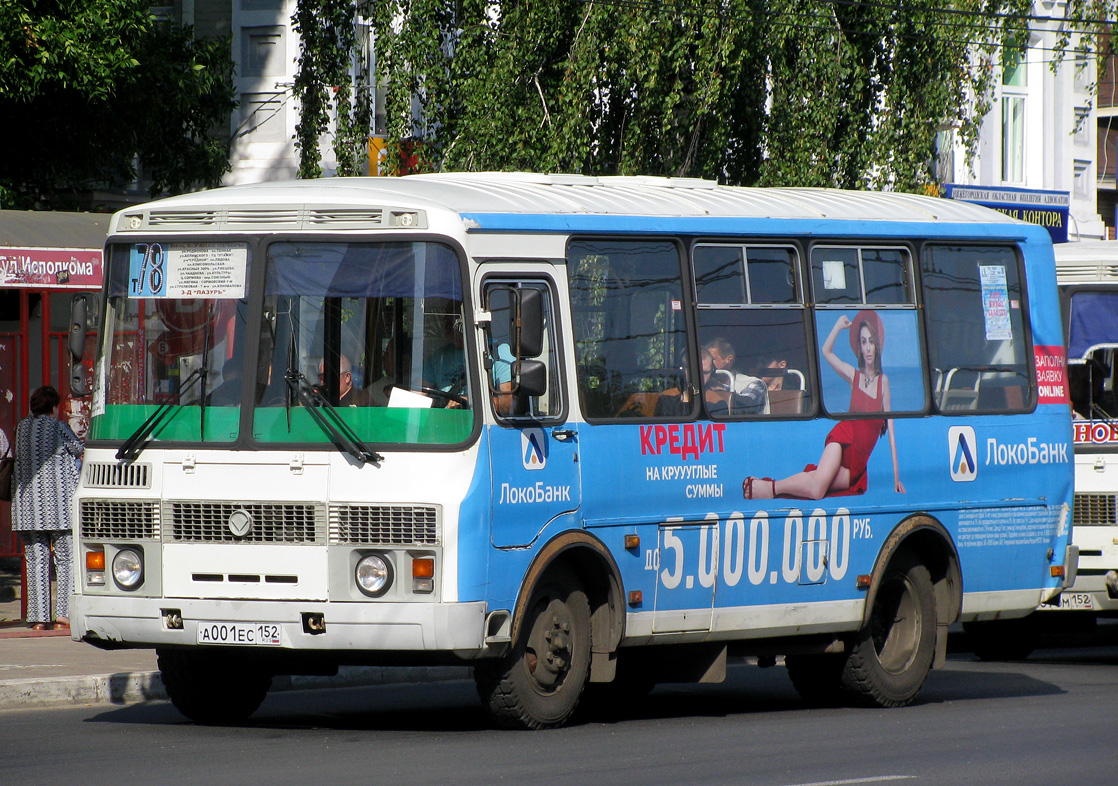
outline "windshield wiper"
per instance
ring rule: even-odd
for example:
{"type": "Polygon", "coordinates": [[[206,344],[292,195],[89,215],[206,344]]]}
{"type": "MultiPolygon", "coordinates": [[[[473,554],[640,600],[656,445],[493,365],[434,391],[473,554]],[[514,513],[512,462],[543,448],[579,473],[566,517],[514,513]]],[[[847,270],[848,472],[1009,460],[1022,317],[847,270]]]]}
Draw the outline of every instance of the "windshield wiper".
{"type": "Polygon", "coordinates": [[[146,441],[159,423],[163,420],[173,407],[179,404],[183,395],[197,383],[199,379],[204,379],[207,373],[206,367],[202,366],[190,373],[182,383],[177,392],[171,399],[162,403],[121,446],[116,453],[117,460],[131,461],[136,458],[146,445],[146,441]]]}
{"type": "Polygon", "coordinates": [[[364,444],[360,438],[342,418],[336,408],[325,399],[320,392],[308,383],[304,375],[289,367],[284,376],[284,380],[291,391],[319,426],[329,434],[336,447],[352,456],[360,462],[378,465],[384,458],[364,444]],[[330,417],[325,416],[321,410],[325,410],[330,417]]]}

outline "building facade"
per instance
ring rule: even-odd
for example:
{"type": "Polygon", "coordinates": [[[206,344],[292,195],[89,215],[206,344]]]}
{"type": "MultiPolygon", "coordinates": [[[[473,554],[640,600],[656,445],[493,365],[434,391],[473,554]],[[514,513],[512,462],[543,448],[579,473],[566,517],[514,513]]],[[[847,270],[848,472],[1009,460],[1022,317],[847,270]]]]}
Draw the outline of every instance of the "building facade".
{"type": "Polygon", "coordinates": [[[1118,239],[1118,184],[1115,179],[1118,168],[1118,79],[1115,74],[1118,63],[1112,60],[1099,80],[1097,100],[1097,172],[1098,210],[1107,226],[1107,238],[1118,239]]]}
{"type": "MultiPolygon", "coordinates": [[[[1105,116],[1091,90],[1098,71],[1094,59],[1080,60],[1071,49],[1053,72],[1058,34],[1064,22],[1065,2],[1038,0],[1034,4],[1035,18],[1026,48],[1019,52],[1004,52],[994,67],[1000,70],[989,113],[984,118],[975,157],[970,163],[955,139],[950,146],[950,153],[941,163],[941,178],[965,189],[969,194],[985,192],[994,206],[1012,213],[1015,205],[1063,203],[1059,215],[1066,215],[1066,224],[1053,233],[1055,241],[1102,238],[1114,229],[1113,209],[1100,215],[1100,180],[1104,179],[1106,163],[1096,158],[1101,149],[1097,117],[1105,116]]],[[[1057,222],[1059,218],[1026,208],[1020,210],[1019,217],[1041,216],[1037,222],[1057,222]]],[[[1113,200],[1113,151],[1110,165],[1110,193],[1113,200]]]]}

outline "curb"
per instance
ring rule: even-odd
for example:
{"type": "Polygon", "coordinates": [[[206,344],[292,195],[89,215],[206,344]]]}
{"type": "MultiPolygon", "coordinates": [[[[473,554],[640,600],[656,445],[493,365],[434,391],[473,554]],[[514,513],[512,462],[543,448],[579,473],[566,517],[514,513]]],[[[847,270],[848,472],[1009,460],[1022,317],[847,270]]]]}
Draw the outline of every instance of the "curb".
{"type": "MultiPolygon", "coordinates": [[[[83,704],[124,706],[168,699],[159,671],[149,671],[46,679],[0,680],[0,710],[23,708],[40,708],[83,704]]],[[[332,677],[288,675],[274,677],[271,691],[277,692],[385,685],[393,684],[455,681],[469,679],[473,672],[470,666],[451,666],[447,667],[341,667],[337,675],[332,677]]]]}

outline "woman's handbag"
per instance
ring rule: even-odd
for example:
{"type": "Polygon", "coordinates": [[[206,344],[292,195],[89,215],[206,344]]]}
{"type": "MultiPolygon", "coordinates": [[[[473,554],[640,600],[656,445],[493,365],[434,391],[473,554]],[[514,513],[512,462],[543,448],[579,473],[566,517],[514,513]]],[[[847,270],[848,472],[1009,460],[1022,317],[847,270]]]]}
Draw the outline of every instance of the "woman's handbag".
{"type": "Polygon", "coordinates": [[[0,457],[0,501],[12,502],[12,478],[14,467],[14,457],[11,444],[9,443],[8,448],[3,457],[0,457]]]}

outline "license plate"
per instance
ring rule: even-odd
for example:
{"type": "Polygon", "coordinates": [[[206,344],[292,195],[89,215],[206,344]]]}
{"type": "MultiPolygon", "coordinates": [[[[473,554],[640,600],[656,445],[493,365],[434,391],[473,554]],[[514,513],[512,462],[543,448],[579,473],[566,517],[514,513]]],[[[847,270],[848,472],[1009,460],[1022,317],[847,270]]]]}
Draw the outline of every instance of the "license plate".
{"type": "Polygon", "coordinates": [[[1091,593],[1075,592],[1065,592],[1060,595],[1058,605],[1055,603],[1046,603],[1038,607],[1039,610],[1096,610],[1091,593]]]}
{"type": "Polygon", "coordinates": [[[197,628],[197,644],[220,645],[249,645],[280,646],[280,625],[271,623],[219,622],[201,622],[197,628]]]}

